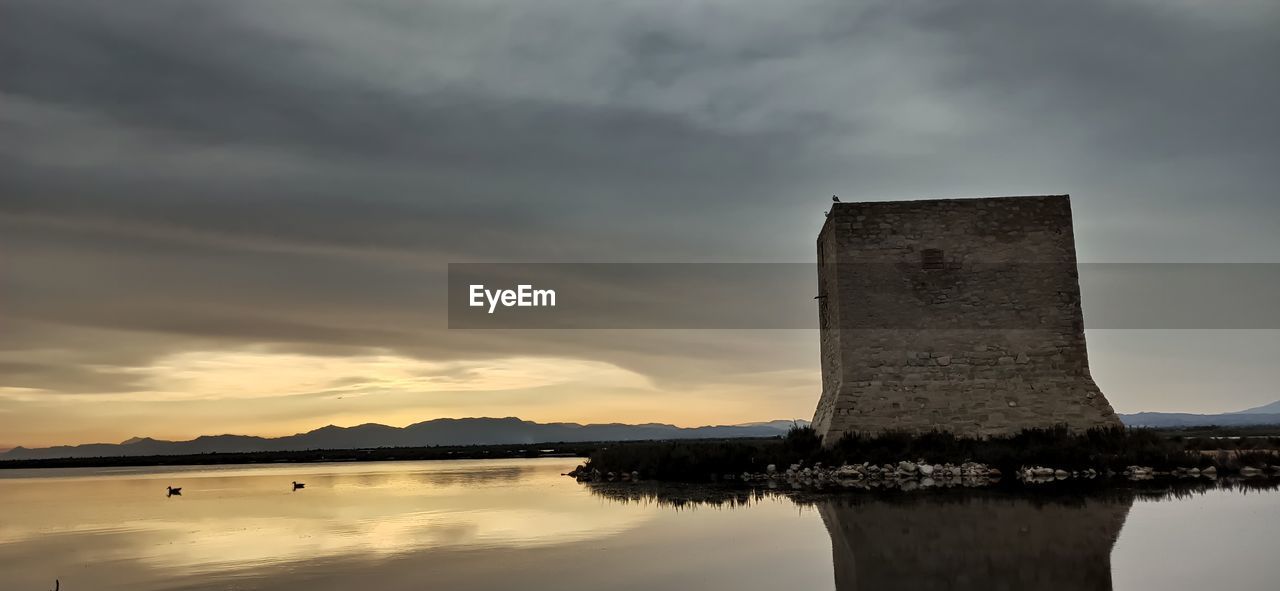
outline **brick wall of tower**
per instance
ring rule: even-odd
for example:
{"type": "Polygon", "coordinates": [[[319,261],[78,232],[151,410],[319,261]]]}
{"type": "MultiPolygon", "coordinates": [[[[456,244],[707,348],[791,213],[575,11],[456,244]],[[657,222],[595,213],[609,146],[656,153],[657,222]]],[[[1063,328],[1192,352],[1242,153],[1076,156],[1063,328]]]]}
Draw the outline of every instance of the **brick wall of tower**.
{"type": "Polygon", "coordinates": [[[1120,425],[1117,417],[1090,376],[1083,327],[1069,198],[1062,196],[834,204],[819,237],[819,282],[823,392],[814,416],[815,427],[830,443],[843,432],[924,431],[936,429],[981,436],[1011,433],[1026,428],[1065,424],[1075,429],[1120,425]]]}

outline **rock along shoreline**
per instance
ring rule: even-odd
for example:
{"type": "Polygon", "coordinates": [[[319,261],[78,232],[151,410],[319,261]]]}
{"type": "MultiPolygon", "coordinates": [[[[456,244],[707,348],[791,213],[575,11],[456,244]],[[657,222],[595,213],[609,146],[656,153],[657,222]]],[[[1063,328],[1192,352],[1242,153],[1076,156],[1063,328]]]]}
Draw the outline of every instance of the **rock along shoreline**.
{"type": "MultiPolygon", "coordinates": [[[[776,464],[769,464],[764,472],[732,474],[707,474],[710,481],[759,483],[777,486],[785,484],[793,488],[897,489],[908,490],[927,488],[975,488],[998,484],[1006,475],[996,468],[979,462],[949,463],[930,463],[922,458],[878,465],[869,463],[823,466],[820,462],[809,465],[799,462],[780,470],[776,464]]],[[[1211,466],[1204,469],[1180,468],[1164,471],[1145,466],[1130,466],[1118,473],[1109,470],[1102,472],[1092,469],[1070,471],[1059,468],[1034,465],[1021,467],[1009,476],[1023,484],[1030,485],[1068,480],[1101,480],[1121,478],[1133,481],[1152,480],[1159,478],[1192,479],[1216,479],[1221,475],[1216,467],[1211,466]]],[[[639,471],[601,472],[584,464],[565,474],[582,482],[639,482],[644,480],[639,471]]],[[[1243,466],[1230,474],[1242,478],[1280,478],[1280,465],[1269,465],[1264,468],[1243,466]]]]}

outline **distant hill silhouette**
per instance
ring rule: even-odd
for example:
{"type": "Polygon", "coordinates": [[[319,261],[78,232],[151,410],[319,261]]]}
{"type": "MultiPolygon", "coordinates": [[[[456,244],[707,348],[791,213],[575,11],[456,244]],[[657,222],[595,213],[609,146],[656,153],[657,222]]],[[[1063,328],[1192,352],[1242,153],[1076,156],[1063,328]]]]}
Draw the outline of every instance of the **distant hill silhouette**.
{"type": "Polygon", "coordinates": [[[1263,425],[1280,425],[1280,400],[1269,404],[1231,413],[1213,414],[1146,412],[1119,416],[1126,426],[1152,427],[1185,427],[1214,426],[1233,427],[1263,425]]]}
{"type": "Polygon", "coordinates": [[[1273,414],[1280,415],[1280,400],[1268,404],[1240,411],[1231,414],[1273,414]]]}
{"type": "MultiPolygon", "coordinates": [[[[144,437],[133,437],[118,444],[105,443],[30,449],[19,446],[0,454],[0,460],[13,460],[285,451],[450,445],[525,444],[564,442],[765,437],[783,435],[793,424],[808,425],[808,421],[781,420],[733,425],[684,428],[668,424],[654,423],[633,425],[616,423],[602,424],[540,423],[508,417],[488,418],[437,419],[414,424],[401,428],[372,423],[348,427],[328,426],[304,433],[275,438],[238,435],[203,436],[187,441],[167,441],[144,437]]],[[[1270,404],[1233,413],[1209,414],[1148,412],[1119,415],[1125,425],[1137,427],[1167,427],[1280,425],[1280,400],[1270,404]]]]}
{"type": "MultiPolygon", "coordinates": [[[[91,444],[30,449],[18,447],[0,454],[0,460],[105,457],[309,450],[314,449],[352,449],[386,447],[413,447],[445,445],[524,444],[559,442],[610,441],[713,438],[770,437],[785,434],[794,421],[784,420],[736,425],[683,428],[667,424],[652,423],[635,425],[617,424],[538,423],[507,416],[507,418],[434,419],[400,428],[372,423],[349,427],[328,426],[304,433],[276,438],[236,435],[203,436],[187,441],[168,441],[136,436],[118,444],[91,444]]],[[[809,421],[795,421],[806,426],[809,421]]]]}

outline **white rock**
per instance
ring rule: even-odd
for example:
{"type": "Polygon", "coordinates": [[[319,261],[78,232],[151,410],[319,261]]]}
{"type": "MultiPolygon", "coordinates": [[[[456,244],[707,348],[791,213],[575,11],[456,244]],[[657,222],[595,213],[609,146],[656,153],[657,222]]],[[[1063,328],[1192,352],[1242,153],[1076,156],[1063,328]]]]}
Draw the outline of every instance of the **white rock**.
{"type": "Polygon", "coordinates": [[[921,464],[918,468],[920,474],[927,477],[932,475],[935,471],[934,466],[926,464],[921,464]]]}
{"type": "Polygon", "coordinates": [[[770,474],[774,474],[777,472],[777,468],[776,464],[769,464],[766,468],[766,473],[770,474]]]}

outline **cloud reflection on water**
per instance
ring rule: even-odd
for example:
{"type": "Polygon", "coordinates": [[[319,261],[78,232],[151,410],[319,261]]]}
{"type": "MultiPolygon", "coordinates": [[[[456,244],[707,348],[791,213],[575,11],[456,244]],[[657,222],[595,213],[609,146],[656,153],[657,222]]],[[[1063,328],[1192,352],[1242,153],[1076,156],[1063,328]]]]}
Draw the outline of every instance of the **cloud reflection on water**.
{"type": "Polygon", "coordinates": [[[1088,489],[1039,488],[1033,496],[1005,490],[830,494],[643,484],[581,485],[563,476],[576,458],[528,460],[411,462],[253,466],[0,471],[0,505],[10,509],[0,519],[0,589],[44,589],[59,577],[65,591],[249,589],[335,591],[375,586],[381,591],[423,589],[596,591],[600,589],[668,590],[885,589],[1197,589],[1171,576],[1223,579],[1231,589],[1269,589],[1280,568],[1257,558],[1274,538],[1267,527],[1277,516],[1275,485],[1187,483],[1178,488],[1144,483],[1088,489]],[[184,487],[184,497],[164,498],[167,485],[184,487]],[[1201,540],[1193,534],[1213,531],[1234,534],[1201,540]],[[291,491],[292,480],[307,481],[307,489],[291,491]]]}

